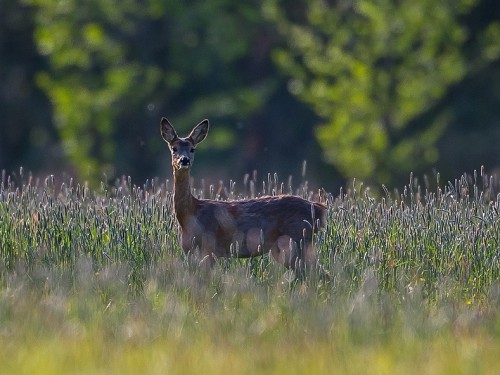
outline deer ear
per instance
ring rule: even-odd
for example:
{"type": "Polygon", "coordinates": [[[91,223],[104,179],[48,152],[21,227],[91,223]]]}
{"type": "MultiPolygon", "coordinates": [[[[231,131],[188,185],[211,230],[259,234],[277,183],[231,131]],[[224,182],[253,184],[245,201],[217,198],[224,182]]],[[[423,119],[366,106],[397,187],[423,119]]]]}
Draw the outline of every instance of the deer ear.
{"type": "Polygon", "coordinates": [[[160,125],[160,130],[162,137],[165,141],[166,142],[170,144],[173,141],[178,138],[177,134],[175,130],[168,120],[164,117],[162,117],[160,125]]]}
{"type": "Polygon", "coordinates": [[[195,145],[203,141],[207,135],[209,128],[209,121],[206,119],[202,121],[193,129],[188,137],[192,140],[195,145]]]}

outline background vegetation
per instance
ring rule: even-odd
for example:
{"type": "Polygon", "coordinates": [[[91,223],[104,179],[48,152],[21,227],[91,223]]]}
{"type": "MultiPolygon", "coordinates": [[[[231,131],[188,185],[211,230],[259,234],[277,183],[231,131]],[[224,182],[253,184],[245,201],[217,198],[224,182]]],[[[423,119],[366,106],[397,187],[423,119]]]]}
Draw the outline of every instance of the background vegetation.
{"type": "Polygon", "coordinates": [[[165,114],[183,132],[205,117],[214,124],[203,155],[197,160],[199,175],[238,178],[255,170],[298,175],[303,160],[308,160],[308,176],[330,191],[356,176],[368,182],[402,185],[411,170],[418,174],[436,169],[449,179],[485,164],[490,171],[500,165],[498,146],[500,109],[500,11],[495,0],[427,1],[301,1],[255,0],[237,3],[227,0],[208,1],[150,0],[146,1],[0,0],[0,168],[16,172],[20,165],[43,176],[44,171],[64,170],[81,180],[99,181],[126,174],[140,183],[153,176],[166,175],[167,152],[158,135],[158,118],[165,114]]]}

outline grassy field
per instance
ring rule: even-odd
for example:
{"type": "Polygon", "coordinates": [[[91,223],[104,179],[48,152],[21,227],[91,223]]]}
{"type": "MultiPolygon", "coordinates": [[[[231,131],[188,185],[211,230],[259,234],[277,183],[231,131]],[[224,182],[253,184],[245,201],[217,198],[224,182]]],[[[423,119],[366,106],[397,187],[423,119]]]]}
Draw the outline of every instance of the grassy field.
{"type": "MultiPolygon", "coordinates": [[[[323,194],[329,205],[328,227],[315,238],[321,265],[332,277],[326,278],[314,266],[302,282],[267,257],[249,260],[218,260],[212,272],[198,266],[193,258],[183,256],[177,241],[175,218],[172,213],[169,181],[154,180],[135,187],[128,178],[93,190],[67,178],[35,180],[21,173],[13,177],[2,174],[0,196],[0,374],[227,374],[500,374],[500,183],[481,172],[444,184],[437,177],[430,183],[412,178],[406,187],[377,196],[358,182],[334,195],[323,194]]],[[[293,189],[272,176],[265,183],[247,182],[242,188],[229,184],[227,197],[254,195],[257,185],[267,194],[293,189]]],[[[294,193],[308,195],[307,183],[294,193]]],[[[214,195],[210,189],[197,195],[214,195]]]]}

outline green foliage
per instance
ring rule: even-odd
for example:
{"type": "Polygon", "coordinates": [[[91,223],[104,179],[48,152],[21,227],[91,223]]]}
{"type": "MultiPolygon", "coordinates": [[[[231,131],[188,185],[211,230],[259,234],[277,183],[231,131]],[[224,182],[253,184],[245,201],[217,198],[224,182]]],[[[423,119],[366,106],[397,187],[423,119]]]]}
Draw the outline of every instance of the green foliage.
{"type": "MultiPolygon", "coordinates": [[[[30,0],[37,8],[35,36],[40,53],[48,58],[51,67],[38,75],[38,83],[48,94],[54,106],[56,124],[59,130],[64,151],[81,177],[96,183],[104,174],[111,176],[123,173],[133,165],[144,170],[142,153],[146,144],[153,149],[159,149],[157,122],[161,114],[188,126],[208,117],[236,120],[249,115],[262,107],[273,88],[272,80],[264,78],[257,84],[249,88],[247,76],[241,74],[259,26],[264,22],[253,4],[236,4],[231,1],[200,1],[194,2],[150,0],[146,2],[133,0],[121,1],[109,0],[85,1],[30,0]]],[[[229,131],[220,127],[222,134],[229,131]]],[[[218,139],[231,139],[227,136],[218,139]]],[[[226,142],[223,147],[231,146],[226,142]]]]}
{"type": "Polygon", "coordinates": [[[435,163],[438,159],[436,143],[449,123],[449,115],[445,112],[430,115],[434,107],[447,93],[450,88],[474,69],[499,57],[497,46],[488,35],[497,31],[498,23],[492,23],[485,32],[484,47],[478,50],[473,58],[468,57],[464,49],[469,36],[463,20],[477,2],[473,0],[449,1],[423,1],[365,0],[329,2],[322,0],[315,0],[287,6],[284,1],[267,0],[264,8],[268,17],[275,22],[288,43],[287,47],[275,52],[275,62],[290,76],[289,90],[310,105],[324,122],[315,132],[327,158],[347,177],[371,178],[386,183],[393,177],[435,163]],[[303,15],[296,12],[297,6],[304,11],[303,15]]]}
{"type": "Polygon", "coordinates": [[[135,20],[145,14],[145,8],[134,2],[92,1],[82,3],[78,1],[68,1],[34,0],[33,4],[37,6],[35,37],[41,54],[49,58],[51,69],[38,75],[38,83],[48,94],[54,106],[55,121],[60,133],[64,152],[78,169],[81,175],[93,178],[103,172],[112,174],[112,165],[116,152],[116,146],[112,139],[119,130],[114,124],[125,103],[131,107],[136,106],[148,96],[159,77],[158,71],[153,67],[141,66],[129,58],[130,52],[123,43],[124,39],[131,38],[135,31],[135,20]]]}
{"type": "Polygon", "coordinates": [[[495,0],[425,1],[298,1],[258,0],[245,2],[202,0],[185,2],[177,0],[115,1],[0,0],[0,82],[0,169],[12,171],[22,165],[36,173],[64,169],[97,187],[99,180],[129,174],[138,182],[159,174],[164,165],[160,157],[168,152],[158,136],[158,119],[165,114],[178,126],[181,133],[207,116],[214,123],[207,145],[213,151],[198,159],[201,165],[217,166],[223,178],[259,170],[278,170],[283,174],[297,173],[297,164],[306,158],[312,178],[331,189],[338,184],[339,170],[345,178],[360,177],[367,181],[396,181],[399,186],[410,170],[427,173],[432,166],[451,176],[485,163],[492,168],[500,162],[496,145],[498,112],[500,14],[495,0]]]}

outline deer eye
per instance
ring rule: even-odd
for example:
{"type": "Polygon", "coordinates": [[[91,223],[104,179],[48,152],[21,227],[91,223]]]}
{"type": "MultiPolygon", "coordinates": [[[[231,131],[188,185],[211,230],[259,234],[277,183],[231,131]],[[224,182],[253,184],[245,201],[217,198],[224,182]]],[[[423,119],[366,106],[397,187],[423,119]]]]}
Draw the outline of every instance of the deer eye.
{"type": "Polygon", "coordinates": [[[191,148],[190,151],[192,153],[196,152],[195,151],[195,148],[191,148]]]}
{"type": "Polygon", "coordinates": [[[177,152],[178,151],[177,147],[174,147],[172,148],[173,152],[177,152]]]}

